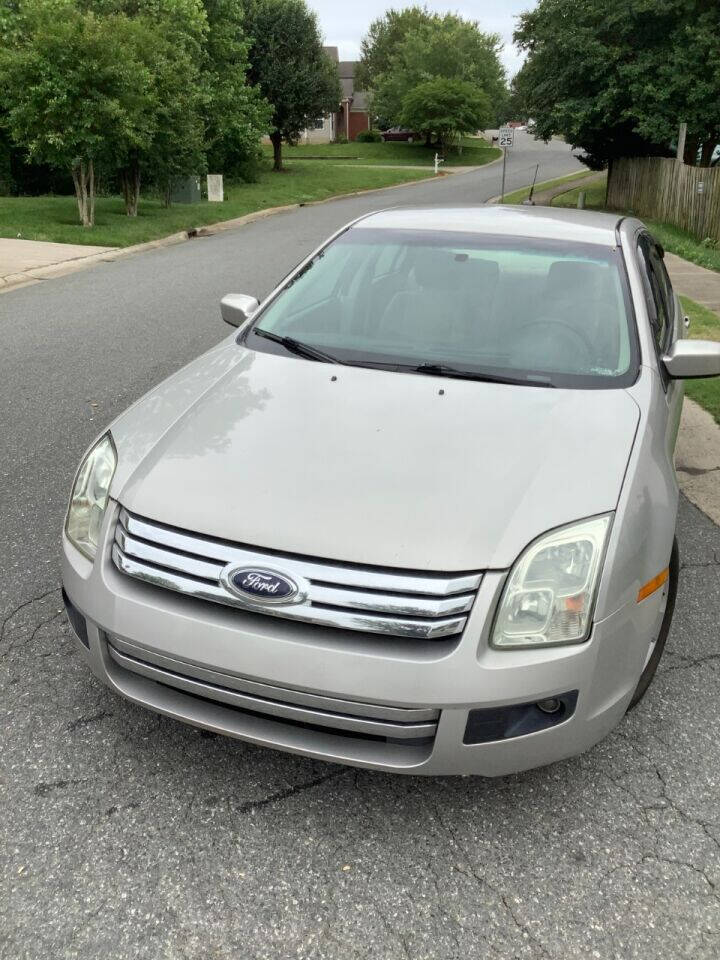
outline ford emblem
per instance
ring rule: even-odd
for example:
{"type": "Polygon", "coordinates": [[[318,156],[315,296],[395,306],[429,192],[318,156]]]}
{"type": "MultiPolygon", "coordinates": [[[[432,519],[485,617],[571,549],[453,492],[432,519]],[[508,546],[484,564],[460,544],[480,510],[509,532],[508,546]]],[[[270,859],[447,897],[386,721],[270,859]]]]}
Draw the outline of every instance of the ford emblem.
{"type": "Polygon", "coordinates": [[[222,578],[225,585],[238,595],[254,603],[263,604],[276,604],[298,602],[300,589],[294,580],[278,572],[266,568],[254,567],[242,567],[228,570],[222,578]]]}

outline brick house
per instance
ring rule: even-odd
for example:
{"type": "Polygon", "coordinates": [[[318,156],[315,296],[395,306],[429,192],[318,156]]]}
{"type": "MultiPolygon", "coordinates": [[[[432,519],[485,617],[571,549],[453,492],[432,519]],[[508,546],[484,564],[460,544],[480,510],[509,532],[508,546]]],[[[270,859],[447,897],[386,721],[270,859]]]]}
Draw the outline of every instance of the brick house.
{"type": "Polygon", "coordinates": [[[340,61],[338,65],[342,89],[342,99],[339,111],[335,114],[336,120],[335,125],[336,135],[343,135],[352,142],[360,131],[370,129],[370,120],[368,110],[368,96],[366,92],[355,89],[355,73],[358,62],[352,61],[340,61]]]}
{"type": "Polygon", "coordinates": [[[324,48],[328,56],[337,63],[342,89],[342,99],[337,111],[320,118],[303,132],[300,138],[300,143],[327,143],[342,135],[349,140],[354,140],[358,132],[368,129],[370,125],[368,110],[368,98],[366,92],[355,90],[354,79],[357,63],[353,61],[339,61],[338,47],[329,46],[324,48]]]}

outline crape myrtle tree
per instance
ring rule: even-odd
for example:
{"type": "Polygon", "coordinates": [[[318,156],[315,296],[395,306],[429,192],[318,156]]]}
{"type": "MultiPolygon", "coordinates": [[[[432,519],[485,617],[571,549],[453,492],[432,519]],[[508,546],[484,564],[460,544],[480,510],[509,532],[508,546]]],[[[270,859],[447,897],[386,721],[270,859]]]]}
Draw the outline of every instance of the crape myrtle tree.
{"type": "Polygon", "coordinates": [[[303,0],[245,0],[245,30],[253,38],[249,53],[250,66],[249,79],[271,105],[270,137],[273,147],[275,172],[282,170],[282,142],[294,143],[304,129],[319,117],[337,109],[342,95],[337,66],[324,51],[316,15],[310,11],[303,0]]]}
{"type": "Polygon", "coordinates": [[[429,146],[433,133],[444,148],[457,134],[478,130],[490,122],[507,96],[504,72],[499,57],[501,42],[497,35],[484,33],[476,22],[468,21],[454,14],[439,16],[418,7],[399,12],[392,11],[373,23],[363,43],[363,57],[360,73],[371,85],[374,110],[390,122],[410,125],[423,132],[429,146]],[[453,128],[446,123],[450,119],[463,124],[453,128]],[[431,108],[431,93],[437,102],[431,108]],[[449,111],[443,116],[441,104],[449,111]],[[409,120],[411,115],[416,119],[412,125],[409,120]],[[424,112],[418,108],[425,103],[424,112]]]}
{"type": "Polygon", "coordinates": [[[72,171],[80,221],[86,228],[94,225],[96,164],[111,160],[130,143],[140,145],[148,142],[149,125],[143,109],[149,104],[147,91],[151,80],[146,66],[137,55],[139,25],[124,15],[96,16],[93,11],[79,9],[71,0],[19,0],[18,25],[13,44],[0,47],[0,91],[6,112],[4,122],[14,141],[24,147],[29,158],[72,171]]]}
{"type": "Polygon", "coordinates": [[[259,139],[269,126],[270,108],[258,90],[247,84],[249,42],[243,28],[243,11],[239,0],[84,0],[105,11],[119,10],[154,25],[158,36],[144,50],[151,64],[155,97],[152,114],[153,134],[147,149],[129,151],[120,168],[120,177],[129,215],[137,211],[141,174],[154,183],[169,204],[173,181],[180,177],[203,172],[209,165],[230,175],[246,175],[248,160],[254,158],[259,149],[259,139]]]}
{"type": "Polygon", "coordinates": [[[202,68],[207,42],[208,26],[206,13],[201,0],[75,0],[81,5],[86,5],[99,16],[126,16],[136,28],[135,55],[145,66],[144,102],[133,102],[139,123],[144,120],[147,135],[140,141],[127,140],[118,142],[114,154],[115,169],[122,191],[128,216],[137,216],[142,182],[150,181],[157,186],[168,202],[173,178],[203,171],[205,164],[203,113],[208,97],[204,88],[202,68]]]}
{"type": "Polygon", "coordinates": [[[514,83],[514,98],[537,123],[537,135],[547,140],[556,133],[584,151],[584,163],[599,170],[621,156],[669,155],[681,121],[688,122],[686,161],[694,163],[699,147],[706,163],[720,135],[720,4],[715,0],[626,0],[621,4],[609,4],[604,0],[541,0],[533,10],[522,15],[514,39],[527,58],[514,83]]]}
{"type": "Polygon", "coordinates": [[[169,200],[171,182],[177,177],[204,171],[208,159],[236,173],[239,163],[258,150],[259,138],[268,127],[271,109],[258,90],[247,86],[248,42],[242,27],[242,10],[237,0],[139,0],[0,0],[0,125],[14,148],[21,147],[29,161],[72,172],[82,225],[93,225],[95,188],[99,168],[122,186],[127,215],[136,216],[142,182],[153,182],[169,200]]]}

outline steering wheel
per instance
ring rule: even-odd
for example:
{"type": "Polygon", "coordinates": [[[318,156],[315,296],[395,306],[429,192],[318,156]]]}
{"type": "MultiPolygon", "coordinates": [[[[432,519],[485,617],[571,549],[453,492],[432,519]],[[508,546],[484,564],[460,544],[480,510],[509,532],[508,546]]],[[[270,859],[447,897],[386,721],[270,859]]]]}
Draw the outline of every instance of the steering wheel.
{"type": "Polygon", "coordinates": [[[551,318],[537,318],[523,324],[518,332],[521,336],[534,327],[539,327],[546,328],[555,327],[560,329],[565,336],[570,335],[581,348],[584,354],[584,358],[588,363],[592,360],[594,353],[593,347],[587,337],[576,328],[568,323],[562,320],[551,318]]]}

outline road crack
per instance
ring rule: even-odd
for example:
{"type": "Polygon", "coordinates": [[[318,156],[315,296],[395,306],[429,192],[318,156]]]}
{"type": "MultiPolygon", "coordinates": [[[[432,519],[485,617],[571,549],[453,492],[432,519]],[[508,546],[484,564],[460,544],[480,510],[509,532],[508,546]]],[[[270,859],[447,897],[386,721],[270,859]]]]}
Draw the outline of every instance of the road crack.
{"type": "Polygon", "coordinates": [[[344,775],[347,775],[349,771],[345,768],[328,774],[282,790],[260,799],[252,801],[248,801],[239,805],[236,809],[238,813],[251,813],[258,809],[277,803],[290,798],[298,794],[344,775]]]}
{"type": "Polygon", "coordinates": [[[91,715],[84,715],[68,723],[66,729],[71,732],[81,727],[102,721],[104,719],[114,717],[111,712],[105,710],[101,710],[96,713],[91,715]]]}
{"type": "MultiPolygon", "coordinates": [[[[41,602],[59,591],[61,587],[57,586],[52,589],[20,603],[5,616],[0,627],[0,643],[5,638],[6,628],[11,621],[19,612],[35,603],[41,602]]],[[[54,619],[60,614],[56,613],[51,619],[54,619]]]]}

